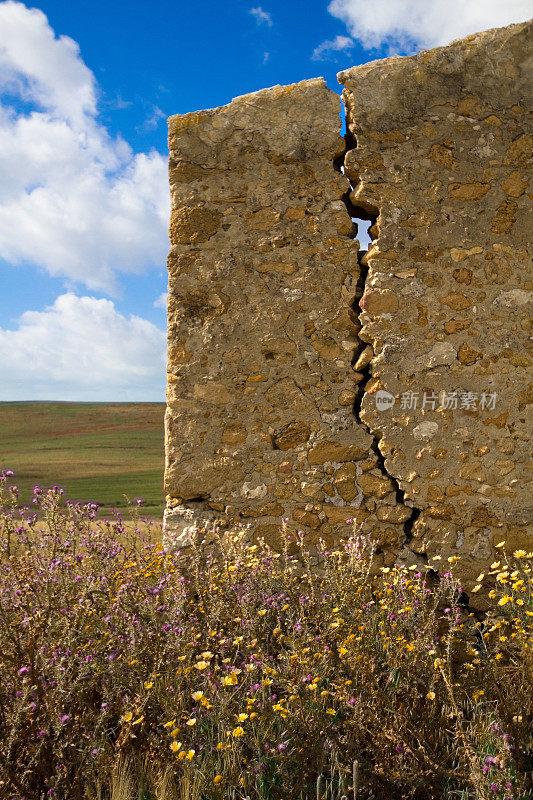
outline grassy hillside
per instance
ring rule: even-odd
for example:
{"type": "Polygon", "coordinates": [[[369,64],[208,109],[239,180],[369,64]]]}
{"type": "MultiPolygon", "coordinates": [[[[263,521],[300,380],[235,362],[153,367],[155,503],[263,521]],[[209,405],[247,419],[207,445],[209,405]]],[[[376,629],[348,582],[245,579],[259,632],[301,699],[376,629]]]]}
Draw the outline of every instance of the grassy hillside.
{"type": "Polygon", "coordinates": [[[0,403],[0,469],[14,469],[26,503],[34,485],[62,485],[70,499],[96,502],[106,508],[126,506],[125,495],[144,498],[143,513],[160,517],[163,505],[162,482],[164,457],[163,436],[164,403],[121,403],[89,404],[51,403],[0,403]]]}

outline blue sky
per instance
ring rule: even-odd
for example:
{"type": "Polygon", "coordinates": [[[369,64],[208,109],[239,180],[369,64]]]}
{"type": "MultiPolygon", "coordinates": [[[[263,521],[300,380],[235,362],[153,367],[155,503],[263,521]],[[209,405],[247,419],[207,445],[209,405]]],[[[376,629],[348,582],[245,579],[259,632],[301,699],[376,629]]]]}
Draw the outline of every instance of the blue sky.
{"type": "Polygon", "coordinates": [[[295,2],[267,0],[261,5],[243,0],[197,3],[161,0],[154,2],[44,0],[36,5],[3,0],[0,11],[0,400],[164,400],[165,310],[168,197],[166,166],[166,118],[170,115],[225,104],[235,96],[266,87],[323,75],[331,89],[340,91],[335,75],[340,69],[393,54],[410,54],[476,31],[527,19],[533,12],[533,0],[466,0],[349,0],[295,2]]]}

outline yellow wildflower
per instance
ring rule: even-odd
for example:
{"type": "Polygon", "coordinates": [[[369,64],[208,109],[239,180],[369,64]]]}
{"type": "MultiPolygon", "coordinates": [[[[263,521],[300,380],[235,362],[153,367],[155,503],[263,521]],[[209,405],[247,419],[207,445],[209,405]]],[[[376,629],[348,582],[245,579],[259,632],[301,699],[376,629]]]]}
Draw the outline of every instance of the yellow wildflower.
{"type": "Polygon", "coordinates": [[[521,549],[515,550],[513,554],[515,558],[523,558],[527,555],[525,551],[521,549]]]}
{"type": "Polygon", "coordinates": [[[510,601],[512,601],[512,597],[508,596],[509,595],[505,595],[498,601],[498,605],[501,606],[507,605],[506,604],[510,601]]]}
{"type": "Polygon", "coordinates": [[[209,666],[208,662],[204,660],[198,662],[193,666],[200,671],[204,670],[205,669],[209,666]]]}
{"type": "Polygon", "coordinates": [[[174,728],[171,732],[171,737],[175,738],[179,735],[180,731],[178,728],[174,728]]]}
{"type": "Polygon", "coordinates": [[[505,540],[503,540],[497,544],[495,544],[495,548],[502,548],[505,544],[505,540]]]}
{"type": "Polygon", "coordinates": [[[431,700],[431,701],[435,699],[435,693],[432,691],[431,691],[427,693],[426,698],[426,699],[431,700]]]}
{"type": "Polygon", "coordinates": [[[326,713],[330,715],[335,715],[336,713],[335,709],[331,708],[327,708],[329,709],[326,709],[326,713]]]}
{"type": "Polygon", "coordinates": [[[187,719],[186,725],[190,727],[193,727],[196,723],[196,718],[192,718],[188,720],[187,719]]]}
{"type": "Polygon", "coordinates": [[[141,723],[144,719],[144,714],[137,719],[134,721],[133,721],[132,725],[137,725],[141,723]]]}
{"type": "Polygon", "coordinates": [[[195,750],[194,749],[190,749],[187,753],[186,756],[187,760],[191,761],[195,754],[195,750]]]}
{"type": "Polygon", "coordinates": [[[198,702],[199,701],[204,697],[204,695],[203,691],[196,691],[191,695],[194,700],[198,702]]]}
{"type": "Polygon", "coordinates": [[[183,743],[174,741],[174,742],[171,743],[170,748],[172,752],[178,752],[180,749],[183,743]]]}
{"type": "Polygon", "coordinates": [[[217,774],[213,780],[213,784],[215,785],[218,785],[223,779],[222,775],[218,774],[218,776],[217,774]]]}
{"type": "Polygon", "coordinates": [[[145,682],[144,684],[144,688],[148,690],[152,688],[154,684],[152,683],[154,682],[145,682]]]}
{"type": "Polygon", "coordinates": [[[262,609],[258,611],[259,616],[263,616],[266,615],[267,611],[266,609],[262,609]]]}
{"type": "Polygon", "coordinates": [[[239,726],[232,731],[232,734],[234,738],[239,738],[243,736],[245,732],[243,728],[239,726]]]}
{"type": "Polygon", "coordinates": [[[237,718],[239,722],[244,722],[247,718],[248,720],[248,714],[244,713],[239,713],[237,716],[237,718]]]}
{"type": "Polygon", "coordinates": [[[133,715],[131,712],[127,712],[123,717],[123,721],[125,722],[129,722],[132,720],[133,716],[133,715]]]}

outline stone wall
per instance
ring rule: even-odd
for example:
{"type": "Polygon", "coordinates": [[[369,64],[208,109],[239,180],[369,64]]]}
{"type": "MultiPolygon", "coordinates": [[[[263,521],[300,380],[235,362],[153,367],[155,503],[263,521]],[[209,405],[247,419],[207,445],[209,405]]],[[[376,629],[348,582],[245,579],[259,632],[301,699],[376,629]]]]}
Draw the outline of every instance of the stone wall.
{"type": "Polygon", "coordinates": [[[531,197],[528,181],[533,138],[527,124],[531,75],[526,75],[529,24],[484,33],[414,57],[379,61],[340,73],[348,124],[347,137],[340,137],[340,99],[319,79],[246,95],[221,108],[170,118],[169,133],[172,212],[170,228],[168,405],[166,419],[166,537],[184,544],[189,527],[215,519],[251,524],[253,533],[276,545],[282,517],[309,542],[350,536],[353,520],[379,542],[378,564],[460,555],[466,586],[492,556],[494,544],[505,538],[510,548],[530,547],[526,466],[531,385],[527,378],[528,301],[533,296],[527,246],[531,197]],[[359,252],[356,217],[374,239],[368,252],[359,252]]]}

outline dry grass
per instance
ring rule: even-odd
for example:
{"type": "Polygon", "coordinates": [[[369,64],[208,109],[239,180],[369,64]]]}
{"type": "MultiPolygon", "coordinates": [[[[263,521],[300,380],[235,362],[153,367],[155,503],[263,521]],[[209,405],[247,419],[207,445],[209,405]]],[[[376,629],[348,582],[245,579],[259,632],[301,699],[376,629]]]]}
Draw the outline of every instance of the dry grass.
{"type": "Polygon", "coordinates": [[[320,569],[312,568],[303,542],[286,542],[285,553],[275,553],[262,543],[250,545],[243,530],[227,534],[209,554],[200,544],[186,554],[167,554],[134,528],[97,524],[91,507],[66,506],[59,491],[42,492],[36,497],[46,525],[17,517],[17,495],[4,478],[1,492],[0,621],[0,795],[15,800],[217,800],[312,800],[413,798],[417,800],[514,800],[530,798],[533,658],[531,568],[533,555],[519,551],[497,563],[480,581],[490,592],[495,606],[481,616],[461,604],[462,592],[451,568],[433,576],[431,587],[426,572],[401,566],[374,572],[372,542],[354,534],[334,553],[319,547],[320,569]],[[289,546],[296,547],[298,556],[288,556],[289,546]]]}

